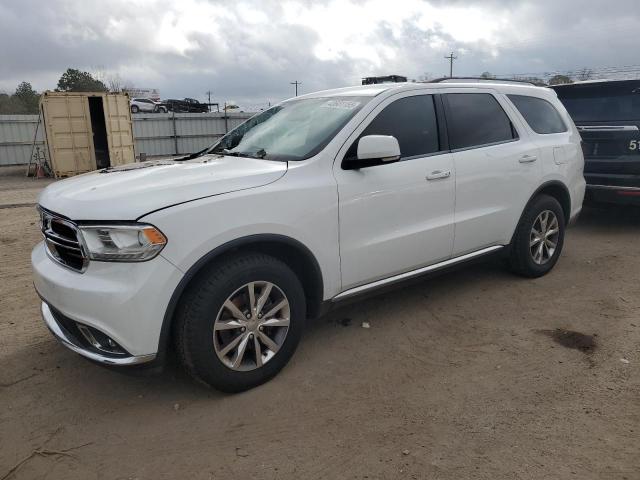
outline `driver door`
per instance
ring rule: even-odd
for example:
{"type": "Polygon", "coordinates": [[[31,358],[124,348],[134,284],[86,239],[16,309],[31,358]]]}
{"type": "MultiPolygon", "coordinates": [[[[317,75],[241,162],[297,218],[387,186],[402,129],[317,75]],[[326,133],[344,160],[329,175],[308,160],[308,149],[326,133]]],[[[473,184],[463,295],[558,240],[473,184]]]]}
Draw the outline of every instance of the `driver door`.
{"type": "Polygon", "coordinates": [[[454,235],[455,174],[452,156],[446,147],[443,134],[438,127],[439,98],[413,92],[394,96],[382,102],[354,133],[336,159],[334,170],[339,196],[339,216],[342,286],[344,290],[443,261],[451,257],[454,235]],[[347,161],[357,155],[357,144],[360,136],[373,135],[393,135],[399,142],[401,154],[400,161],[356,169],[348,169],[347,161]]]}

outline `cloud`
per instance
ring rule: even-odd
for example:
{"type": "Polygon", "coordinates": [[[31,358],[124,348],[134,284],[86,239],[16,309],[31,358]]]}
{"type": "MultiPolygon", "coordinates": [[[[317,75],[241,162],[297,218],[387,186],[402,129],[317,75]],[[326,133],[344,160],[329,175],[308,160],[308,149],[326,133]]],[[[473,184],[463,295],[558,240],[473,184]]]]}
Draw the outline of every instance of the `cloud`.
{"type": "Polygon", "coordinates": [[[574,0],[555,1],[443,0],[336,0],[314,1],[241,0],[232,2],[219,0],[20,0],[0,0],[0,90],[12,91],[21,80],[31,81],[38,90],[54,88],[61,73],[68,67],[90,70],[98,68],[118,75],[135,86],[159,88],[163,96],[204,98],[209,89],[218,101],[231,100],[247,105],[278,101],[293,94],[292,80],[302,81],[302,92],[358,84],[362,76],[393,73],[417,78],[427,72],[436,77],[445,74],[449,67],[443,55],[457,51],[456,74],[475,75],[487,70],[497,74],[546,72],[576,68],[634,64],[638,45],[636,31],[640,19],[636,0],[618,0],[613,7],[598,1],[574,0]]]}

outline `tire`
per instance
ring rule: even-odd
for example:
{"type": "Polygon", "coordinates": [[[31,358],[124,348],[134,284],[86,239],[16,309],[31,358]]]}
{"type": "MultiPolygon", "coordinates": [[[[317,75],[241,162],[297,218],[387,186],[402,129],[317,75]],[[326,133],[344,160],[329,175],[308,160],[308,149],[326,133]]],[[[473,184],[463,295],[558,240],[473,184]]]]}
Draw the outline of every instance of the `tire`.
{"type": "Polygon", "coordinates": [[[565,218],[563,209],[557,200],[549,195],[541,194],[532,199],[525,209],[518,225],[510,246],[509,263],[511,270],[524,277],[535,278],[543,276],[553,269],[561,253],[564,241],[565,229],[565,218]],[[545,229],[547,229],[547,233],[535,235],[545,229]],[[557,233],[553,233],[554,227],[557,223],[557,233]],[[542,222],[545,218],[545,211],[547,222],[542,222]],[[546,242],[541,239],[547,238],[546,242]]]}
{"type": "Polygon", "coordinates": [[[290,360],[299,342],[305,324],[306,306],[304,291],[298,278],[286,264],[276,258],[260,253],[244,253],[229,258],[212,266],[196,278],[183,297],[178,307],[175,322],[174,338],[178,355],[187,372],[198,381],[225,392],[240,392],[257,386],[273,378],[290,360]],[[250,284],[254,292],[254,313],[262,311],[265,317],[254,316],[247,321],[238,311],[245,315],[248,311],[250,284]],[[269,312],[284,302],[288,304],[269,318],[269,312]],[[239,338],[240,342],[226,354],[223,350],[239,338]],[[260,302],[269,284],[273,285],[266,294],[267,298],[260,308],[260,302]],[[288,326],[274,324],[286,322],[288,312],[288,326]],[[232,310],[226,305],[238,307],[232,310]],[[242,357],[239,353],[243,344],[242,357]]]}
{"type": "Polygon", "coordinates": [[[131,108],[131,113],[135,113],[134,114],[139,112],[139,107],[135,105],[132,105],[131,108]]]}

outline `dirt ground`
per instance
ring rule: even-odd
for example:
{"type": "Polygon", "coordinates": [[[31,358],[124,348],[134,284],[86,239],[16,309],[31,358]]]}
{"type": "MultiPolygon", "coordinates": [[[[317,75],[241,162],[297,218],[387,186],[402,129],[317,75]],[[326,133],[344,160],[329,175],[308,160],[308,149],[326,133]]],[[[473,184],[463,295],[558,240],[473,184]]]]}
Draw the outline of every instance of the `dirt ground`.
{"type": "Polygon", "coordinates": [[[0,479],[403,479],[640,479],[640,212],[627,209],[588,209],[567,236],[565,250],[555,270],[543,279],[527,280],[512,276],[496,262],[477,265],[345,306],[312,324],[290,365],[270,383],[239,395],[224,395],[194,384],[173,364],[161,375],[141,377],[121,374],[92,364],[56,343],[42,323],[30,277],[29,252],[40,239],[33,202],[44,182],[0,174],[0,206],[0,223],[0,479]]]}

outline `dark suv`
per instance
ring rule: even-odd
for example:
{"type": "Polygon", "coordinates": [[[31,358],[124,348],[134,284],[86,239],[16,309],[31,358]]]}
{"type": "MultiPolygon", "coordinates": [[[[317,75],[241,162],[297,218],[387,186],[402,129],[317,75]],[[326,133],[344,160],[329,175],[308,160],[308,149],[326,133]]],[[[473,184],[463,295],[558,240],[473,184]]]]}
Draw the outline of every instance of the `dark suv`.
{"type": "Polygon", "coordinates": [[[640,80],[622,80],[618,81],[590,81],[553,87],[574,121],[582,137],[585,162],[585,178],[587,182],[587,199],[598,201],[640,205],[640,80]]]}
{"type": "Polygon", "coordinates": [[[169,110],[178,113],[205,113],[209,111],[209,105],[205,103],[201,103],[194,99],[190,98],[186,98],[182,100],[174,99],[169,99],[164,101],[164,104],[166,104],[169,110]]]}

